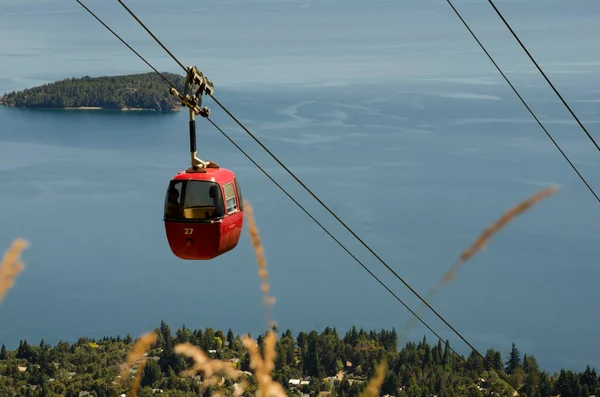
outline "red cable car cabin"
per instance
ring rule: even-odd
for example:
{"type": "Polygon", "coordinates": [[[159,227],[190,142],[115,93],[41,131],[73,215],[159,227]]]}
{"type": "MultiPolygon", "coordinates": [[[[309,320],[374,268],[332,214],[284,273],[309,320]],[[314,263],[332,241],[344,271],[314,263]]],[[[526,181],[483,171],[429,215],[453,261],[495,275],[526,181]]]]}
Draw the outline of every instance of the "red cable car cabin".
{"type": "Polygon", "coordinates": [[[241,192],[235,176],[232,171],[222,168],[213,168],[209,167],[203,172],[196,172],[192,169],[180,172],[170,181],[165,202],[164,215],[165,228],[169,244],[172,251],[178,258],[190,260],[210,260],[235,248],[239,240],[243,224],[243,206],[241,192]]]}

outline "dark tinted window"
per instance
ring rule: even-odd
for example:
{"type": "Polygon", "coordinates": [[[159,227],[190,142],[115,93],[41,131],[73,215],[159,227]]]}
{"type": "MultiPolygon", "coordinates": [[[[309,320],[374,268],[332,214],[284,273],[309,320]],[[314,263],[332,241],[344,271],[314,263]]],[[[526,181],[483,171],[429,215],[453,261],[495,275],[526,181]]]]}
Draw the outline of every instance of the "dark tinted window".
{"type": "Polygon", "coordinates": [[[171,183],[167,195],[165,206],[165,214],[166,218],[175,219],[212,219],[224,216],[223,198],[219,184],[207,181],[176,181],[171,183]]]}
{"type": "Polygon", "coordinates": [[[181,195],[183,184],[181,181],[172,181],[170,184],[166,194],[165,200],[164,211],[165,218],[177,219],[182,217],[181,204],[181,195]]]}

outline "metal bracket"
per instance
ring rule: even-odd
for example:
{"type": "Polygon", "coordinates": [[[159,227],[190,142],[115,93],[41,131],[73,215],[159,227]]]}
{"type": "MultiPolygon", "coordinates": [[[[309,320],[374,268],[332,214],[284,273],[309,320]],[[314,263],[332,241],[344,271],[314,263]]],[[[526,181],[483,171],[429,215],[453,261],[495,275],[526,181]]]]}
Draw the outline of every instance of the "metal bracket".
{"type": "Polygon", "coordinates": [[[174,87],[170,88],[170,93],[177,96],[183,105],[193,110],[194,115],[200,115],[207,118],[210,114],[210,111],[207,107],[201,108],[202,96],[203,94],[212,95],[214,91],[214,86],[212,82],[198,70],[196,66],[189,66],[183,95],[174,87]],[[198,87],[194,90],[192,87],[198,87]],[[189,94],[193,92],[193,96],[189,94]]]}
{"type": "Polygon", "coordinates": [[[206,168],[220,168],[217,164],[209,160],[203,161],[197,157],[196,144],[196,135],[195,116],[199,115],[205,118],[210,116],[210,109],[206,107],[202,107],[202,94],[212,95],[214,91],[214,86],[212,82],[198,70],[196,66],[191,66],[186,69],[188,71],[183,95],[174,87],[170,89],[170,93],[177,96],[182,104],[190,109],[190,143],[191,161],[192,167],[186,170],[186,172],[206,172],[206,168]]]}

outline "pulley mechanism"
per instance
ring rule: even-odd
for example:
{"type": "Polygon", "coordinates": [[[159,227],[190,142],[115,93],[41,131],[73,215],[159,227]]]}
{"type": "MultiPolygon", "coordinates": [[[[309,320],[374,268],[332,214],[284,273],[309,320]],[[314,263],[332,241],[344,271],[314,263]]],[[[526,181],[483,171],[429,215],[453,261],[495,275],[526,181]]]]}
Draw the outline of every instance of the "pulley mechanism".
{"type": "Polygon", "coordinates": [[[187,76],[183,95],[174,87],[170,89],[170,93],[177,96],[183,105],[188,107],[189,111],[190,152],[191,154],[191,167],[185,171],[189,173],[196,172],[205,173],[207,168],[220,168],[217,164],[210,160],[203,161],[197,157],[196,140],[196,131],[195,116],[199,115],[206,118],[210,115],[210,110],[206,107],[202,107],[202,94],[212,95],[214,91],[214,86],[212,82],[198,70],[196,66],[189,66],[187,69],[187,76]]]}

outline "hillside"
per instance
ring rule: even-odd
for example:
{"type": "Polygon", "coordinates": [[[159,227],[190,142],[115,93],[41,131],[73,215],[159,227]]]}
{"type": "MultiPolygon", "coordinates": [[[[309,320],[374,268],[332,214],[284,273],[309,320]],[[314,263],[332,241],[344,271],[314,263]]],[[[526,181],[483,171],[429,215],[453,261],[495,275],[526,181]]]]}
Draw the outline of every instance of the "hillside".
{"type": "MultiPolygon", "coordinates": [[[[10,352],[3,344],[0,353],[0,396],[58,396],[75,397],[84,396],[109,397],[126,393],[136,376],[141,376],[138,397],[151,396],[160,391],[169,396],[212,396],[219,389],[223,397],[236,395],[236,385],[246,384],[244,396],[256,396],[257,380],[251,375],[253,358],[240,335],[210,328],[192,330],[184,326],[173,333],[168,325],[163,322],[154,331],[155,338],[146,351],[134,348],[132,337],[105,337],[99,340],[80,338],[75,344],[62,341],[53,347],[42,340],[38,345],[22,340],[16,350],[10,352]],[[178,352],[178,346],[187,344],[202,349],[216,373],[217,359],[235,371],[241,371],[241,376],[236,379],[226,376],[220,387],[211,384],[206,364],[198,373],[194,368],[194,360],[178,352]],[[136,350],[140,359],[126,360],[126,352],[136,350]],[[189,375],[183,372],[189,369],[194,369],[189,375]]],[[[274,345],[276,354],[272,376],[273,380],[280,383],[288,397],[316,396],[343,397],[360,397],[368,380],[375,374],[377,363],[385,357],[389,362],[378,394],[399,397],[485,397],[495,391],[502,397],[513,397],[513,390],[492,371],[473,353],[465,357],[471,369],[450,352],[448,346],[440,342],[429,344],[425,338],[418,343],[408,342],[398,351],[395,330],[368,331],[352,328],[342,336],[334,328],[328,327],[321,331],[300,332],[295,337],[289,329],[282,333],[274,345]],[[472,369],[478,368],[485,380],[472,369]]],[[[518,386],[523,397],[587,397],[599,392],[599,379],[595,370],[588,368],[580,374],[566,369],[555,375],[540,370],[533,355],[522,355],[514,345],[506,356],[497,350],[487,349],[486,359],[518,386]]],[[[259,335],[256,341],[262,350],[269,344],[265,335],[259,335]]]]}
{"type": "MultiPolygon", "coordinates": [[[[148,73],[118,76],[91,77],[71,78],[44,85],[6,94],[0,98],[0,104],[13,107],[56,109],[71,109],[75,108],[84,109],[129,110],[179,111],[182,107],[177,98],[169,93],[169,87],[155,72],[148,73]]],[[[185,77],[170,73],[163,73],[182,93],[185,83],[185,77]]]]}

